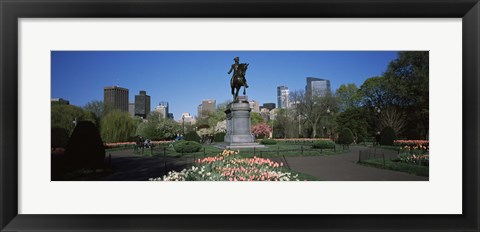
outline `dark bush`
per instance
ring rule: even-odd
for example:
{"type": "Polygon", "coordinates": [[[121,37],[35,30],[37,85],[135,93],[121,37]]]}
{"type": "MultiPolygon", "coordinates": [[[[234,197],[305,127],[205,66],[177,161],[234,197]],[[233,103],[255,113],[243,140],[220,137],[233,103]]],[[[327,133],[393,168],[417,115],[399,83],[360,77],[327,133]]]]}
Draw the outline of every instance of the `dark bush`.
{"type": "Polygon", "coordinates": [[[72,168],[75,169],[85,168],[94,169],[103,168],[104,164],[105,152],[104,145],[100,136],[100,134],[96,126],[92,122],[88,121],[80,121],[77,125],[73,131],[71,136],[65,148],[65,156],[72,168]]]}
{"type": "Polygon", "coordinates": [[[393,146],[394,144],[395,136],[395,132],[393,128],[389,127],[385,127],[381,132],[380,135],[380,139],[379,141],[380,145],[388,145],[393,146]]]}
{"type": "Polygon", "coordinates": [[[337,142],[338,143],[344,145],[349,145],[353,143],[354,139],[354,137],[352,132],[349,128],[345,128],[340,131],[339,136],[337,142]]]}
{"type": "Polygon", "coordinates": [[[360,135],[357,135],[356,143],[358,144],[359,143],[365,142],[365,140],[364,136],[360,135]]]}
{"type": "Polygon", "coordinates": [[[312,145],[312,148],[319,149],[326,149],[333,148],[335,145],[336,144],[332,141],[325,140],[321,140],[319,141],[314,141],[312,145]]]}
{"type": "Polygon", "coordinates": [[[227,133],[221,132],[220,132],[214,135],[214,142],[224,142],[224,138],[226,134],[227,133]]]}
{"type": "Polygon", "coordinates": [[[64,148],[67,144],[69,137],[68,132],[65,128],[57,127],[52,127],[51,130],[51,148],[60,148],[58,147],[64,148]]]}
{"type": "Polygon", "coordinates": [[[179,153],[192,153],[200,151],[200,150],[202,147],[202,145],[197,142],[193,141],[189,141],[181,140],[174,143],[173,142],[173,146],[176,152],[179,153]]]}
{"type": "Polygon", "coordinates": [[[260,142],[260,144],[267,145],[272,145],[277,144],[277,141],[276,141],[272,139],[262,139],[260,142]]]}
{"type": "Polygon", "coordinates": [[[191,131],[186,134],[184,139],[187,141],[193,141],[199,143],[201,139],[201,138],[195,131],[191,131]]]}

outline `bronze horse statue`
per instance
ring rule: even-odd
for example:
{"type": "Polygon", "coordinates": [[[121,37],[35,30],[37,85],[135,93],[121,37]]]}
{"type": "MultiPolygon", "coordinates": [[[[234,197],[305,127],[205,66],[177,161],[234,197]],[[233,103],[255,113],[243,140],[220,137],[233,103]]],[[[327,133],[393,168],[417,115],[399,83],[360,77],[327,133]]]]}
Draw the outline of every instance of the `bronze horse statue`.
{"type": "Polygon", "coordinates": [[[238,98],[238,93],[240,89],[243,85],[244,89],[243,90],[243,95],[246,95],[246,82],[245,75],[249,64],[242,63],[240,64],[239,64],[234,76],[233,75],[230,82],[231,86],[231,92],[234,98],[234,100],[237,100],[238,98]]]}

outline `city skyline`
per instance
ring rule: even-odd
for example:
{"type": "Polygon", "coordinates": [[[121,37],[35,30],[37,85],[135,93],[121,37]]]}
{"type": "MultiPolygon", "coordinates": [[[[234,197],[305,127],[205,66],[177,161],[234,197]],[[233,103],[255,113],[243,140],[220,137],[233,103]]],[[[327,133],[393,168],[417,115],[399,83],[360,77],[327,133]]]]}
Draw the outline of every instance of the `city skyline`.
{"type": "MultiPolygon", "coordinates": [[[[215,99],[218,105],[233,98],[230,93],[229,80],[231,76],[227,72],[232,63],[234,57],[239,56],[241,63],[250,63],[246,76],[250,86],[247,90],[248,99],[256,100],[260,103],[277,102],[277,86],[286,85],[291,91],[304,90],[306,78],[313,76],[330,80],[333,93],[341,84],[354,83],[359,87],[367,78],[382,75],[390,61],[394,60],[397,56],[397,52],[391,51],[358,51],[352,52],[340,51],[336,52],[310,51],[184,51],[52,51],[52,69],[51,98],[61,98],[69,100],[71,104],[82,107],[91,100],[103,100],[103,89],[107,86],[118,86],[128,89],[130,93],[137,93],[141,90],[147,91],[151,97],[152,108],[160,102],[164,101],[169,102],[170,112],[174,114],[175,119],[180,118],[183,112],[195,113],[200,102],[204,99],[215,99]]],[[[134,94],[129,94],[129,102],[134,102],[134,94]]]]}

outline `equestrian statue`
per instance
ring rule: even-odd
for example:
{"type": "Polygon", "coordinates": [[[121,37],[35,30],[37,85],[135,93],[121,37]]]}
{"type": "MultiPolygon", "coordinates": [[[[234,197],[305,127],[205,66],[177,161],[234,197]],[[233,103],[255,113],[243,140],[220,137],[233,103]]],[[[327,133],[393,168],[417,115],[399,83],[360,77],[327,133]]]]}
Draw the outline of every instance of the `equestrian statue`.
{"type": "Polygon", "coordinates": [[[231,87],[231,93],[233,96],[234,101],[238,100],[238,93],[240,89],[243,85],[244,88],[243,93],[243,95],[246,95],[246,88],[248,88],[247,82],[245,78],[246,71],[248,67],[249,64],[243,63],[239,63],[239,57],[235,57],[234,59],[235,63],[231,65],[231,68],[228,73],[229,75],[233,70],[233,74],[232,77],[230,81],[231,87]]]}

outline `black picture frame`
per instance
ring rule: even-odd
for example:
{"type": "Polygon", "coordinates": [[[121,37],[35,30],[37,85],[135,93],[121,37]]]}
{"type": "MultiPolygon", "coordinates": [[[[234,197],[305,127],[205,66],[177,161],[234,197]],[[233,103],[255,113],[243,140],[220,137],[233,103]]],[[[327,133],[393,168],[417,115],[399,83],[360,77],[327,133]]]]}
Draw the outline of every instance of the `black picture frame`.
{"type": "Polygon", "coordinates": [[[223,0],[145,0],[141,1],[129,0],[118,1],[66,0],[0,0],[0,14],[1,18],[0,31],[0,72],[1,106],[0,113],[0,190],[0,231],[174,231],[332,231],[336,230],[349,231],[479,231],[479,176],[478,141],[479,123],[478,114],[480,20],[480,6],[477,0],[333,0],[258,0],[223,0]],[[18,214],[18,140],[18,85],[17,81],[18,59],[18,18],[69,18],[94,18],[193,17],[207,17],[222,18],[226,17],[255,18],[281,17],[290,18],[294,17],[311,18],[321,17],[346,18],[362,17],[375,18],[462,18],[463,74],[462,81],[463,133],[463,204],[463,214],[459,215],[30,215],[18,214]]]}

